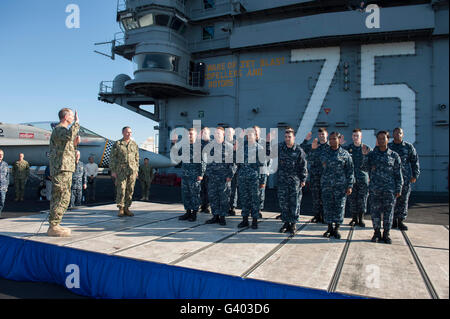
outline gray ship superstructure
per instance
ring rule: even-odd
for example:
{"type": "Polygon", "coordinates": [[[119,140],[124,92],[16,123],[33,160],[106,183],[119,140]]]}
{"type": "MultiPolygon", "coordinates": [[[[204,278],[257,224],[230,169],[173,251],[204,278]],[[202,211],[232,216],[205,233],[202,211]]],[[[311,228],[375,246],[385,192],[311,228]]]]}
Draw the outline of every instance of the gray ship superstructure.
{"type": "Polygon", "coordinates": [[[100,86],[99,99],[109,103],[115,103],[158,122],[159,136],[159,153],[168,156],[170,151],[170,130],[179,127],[191,127],[194,120],[202,120],[202,125],[246,128],[255,124],[267,129],[291,126],[297,130],[297,141],[301,142],[309,131],[317,132],[318,126],[343,133],[349,144],[353,128],[360,127],[363,131],[363,141],[371,146],[375,144],[375,132],[384,129],[391,131],[400,125],[404,130],[406,141],[413,143],[419,153],[422,174],[413,190],[431,192],[448,192],[448,88],[449,84],[448,19],[448,1],[373,1],[366,7],[358,8],[358,1],[228,0],[130,0],[117,2],[117,19],[124,31],[112,41],[112,54],[121,56],[131,61],[135,67],[133,77],[120,73],[112,82],[103,81],[100,86]]]}

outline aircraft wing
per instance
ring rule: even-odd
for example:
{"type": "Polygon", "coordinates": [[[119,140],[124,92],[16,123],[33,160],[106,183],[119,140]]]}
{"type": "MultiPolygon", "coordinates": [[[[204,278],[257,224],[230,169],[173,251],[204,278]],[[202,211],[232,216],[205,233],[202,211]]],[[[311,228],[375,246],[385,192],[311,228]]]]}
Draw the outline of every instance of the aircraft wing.
{"type": "Polygon", "coordinates": [[[23,140],[25,139],[5,138],[0,138],[0,146],[40,146],[49,145],[49,141],[47,140],[35,140],[29,139],[23,140]]]}

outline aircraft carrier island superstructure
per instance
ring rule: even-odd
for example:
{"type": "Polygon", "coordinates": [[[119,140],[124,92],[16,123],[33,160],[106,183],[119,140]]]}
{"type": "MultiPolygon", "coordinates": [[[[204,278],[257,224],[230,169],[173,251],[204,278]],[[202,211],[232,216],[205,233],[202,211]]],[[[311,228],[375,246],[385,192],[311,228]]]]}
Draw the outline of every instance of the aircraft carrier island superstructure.
{"type": "Polygon", "coordinates": [[[363,129],[363,141],[371,146],[375,144],[375,132],[384,129],[391,131],[400,125],[405,131],[405,140],[414,144],[420,156],[421,175],[413,191],[434,192],[448,192],[448,184],[449,94],[448,1],[368,1],[360,8],[360,1],[250,0],[130,0],[117,2],[117,20],[123,29],[112,42],[112,54],[131,60],[135,67],[133,77],[123,74],[118,75],[113,81],[101,83],[99,97],[104,102],[115,103],[158,122],[159,136],[159,153],[168,156],[170,151],[170,131],[177,127],[191,127],[194,120],[202,120],[202,125],[246,128],[255,124],[267,129],[290,126],[296,129],[299,143],[309,131],[316,132],[318,127],[326,127],[330,131],[336,130],[344,134],[350,144],[352,130],[357,127],[363,129]]]}

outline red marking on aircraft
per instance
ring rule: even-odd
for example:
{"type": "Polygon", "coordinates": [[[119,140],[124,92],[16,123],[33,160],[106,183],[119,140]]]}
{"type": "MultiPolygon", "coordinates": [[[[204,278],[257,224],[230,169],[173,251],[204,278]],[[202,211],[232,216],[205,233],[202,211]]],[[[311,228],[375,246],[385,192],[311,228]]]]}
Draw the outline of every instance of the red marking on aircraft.
{"type": "Polygon", "coordinates": [[[34,137],[34,133],[19,133],[19,138],[29,139],[33,139],[34,137]]]}

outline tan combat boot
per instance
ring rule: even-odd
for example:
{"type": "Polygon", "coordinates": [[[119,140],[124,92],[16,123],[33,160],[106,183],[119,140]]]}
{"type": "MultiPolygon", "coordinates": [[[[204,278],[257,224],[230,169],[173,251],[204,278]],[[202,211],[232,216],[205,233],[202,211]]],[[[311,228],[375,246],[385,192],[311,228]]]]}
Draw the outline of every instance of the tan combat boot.
{"type": "Polygon", "coordinates": [[[48,231],[47,230],[47,235],[53,237],[70,237],[71,235],[71,230],[67,228],[56,225],[54,226],[50,225],[48,231]]]}
{"type": "Polygon", "coordinates": [[[125,216],[124,212],[124,208],[123,207],[119,207],[119,210],[118,217],[124,217],[125,216]]]}
{"type": "Polygon", "coordinates": [[[130,211],[128,207],[125,207],[124,210],[124,212],[126,216],[130,216],[131,217],[135,215],[130,211]]]}

